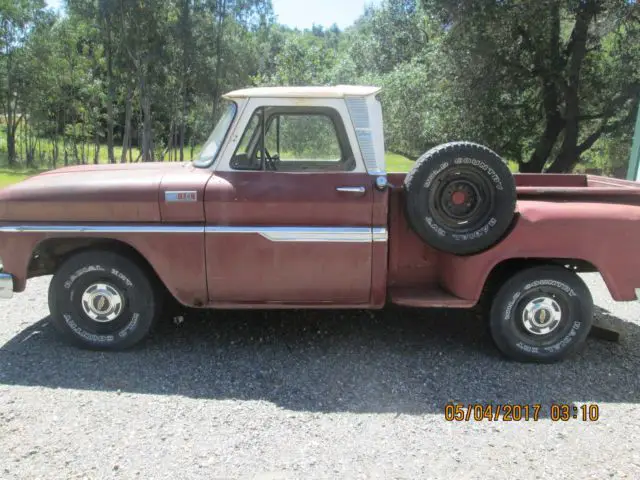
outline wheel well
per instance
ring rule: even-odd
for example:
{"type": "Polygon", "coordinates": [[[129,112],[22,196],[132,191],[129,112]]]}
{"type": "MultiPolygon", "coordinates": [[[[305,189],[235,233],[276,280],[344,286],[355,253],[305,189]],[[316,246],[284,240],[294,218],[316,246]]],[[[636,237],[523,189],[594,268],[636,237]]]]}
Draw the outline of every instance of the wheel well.
{"type": "Polygon", "coordinates": [[[51,238],[43,241],[37,245],[32,254],[27,271],[27,278],[54,274],[63,262],[73,255],[88,250],[107,250],[118,253],[134,261],[148,273],[157,283],[162,284],[157,274],[146,258],[130,245],[121,241],[110,239],[86,238],[51,238]]]}
{"type": "Polygon", "coordinates": [[[598,272],[597,267],[591,263],[582,259],[568,258],[512,258],[501,262],[494,266],[486,279],[481,296],[481,302],[483,303],[492,299],[501,285],[511,277],[520,271],[537,266],[552,265],[563,267],[573,272],[578,273],[598,272]]]}

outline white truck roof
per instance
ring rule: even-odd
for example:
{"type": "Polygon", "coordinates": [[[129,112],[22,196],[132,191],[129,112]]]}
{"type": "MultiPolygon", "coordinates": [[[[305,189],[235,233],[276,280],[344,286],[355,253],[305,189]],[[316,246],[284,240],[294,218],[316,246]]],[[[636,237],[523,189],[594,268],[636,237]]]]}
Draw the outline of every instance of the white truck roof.
{"type": "Polygon", "coordinates": [[[369,86],[347,85],[340,85],[338,86],[322,86],[318,87],[314,86],[296,87],[260,87],[237,90],[228,93],[223,96],[226,98],[247,98],[251,97],[274,98],[298,98],[302,97],[311,98],[343,98],[347,96],[357,96],[364,97],[374,95],[380,91],[381,87],[369,86]]]}

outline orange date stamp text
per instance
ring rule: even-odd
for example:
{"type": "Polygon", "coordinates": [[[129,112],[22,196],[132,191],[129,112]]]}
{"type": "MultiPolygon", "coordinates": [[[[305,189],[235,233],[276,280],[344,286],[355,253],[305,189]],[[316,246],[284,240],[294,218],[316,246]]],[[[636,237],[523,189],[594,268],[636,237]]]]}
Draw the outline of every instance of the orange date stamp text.
{"type": "Polygon", "coordinates": [[[507,422],[520,421],[538,421],[547,418],[553,421],[564,422],[573,421],[594,422],[599,419],[600,413],[598,404],[585,404],[578,406],[571,404],[555,403],[544,405],[536,403],[530,404],[492,404],[470,403],[466,404],[449,402],[445,405],[444,414],[446,421],[456,422],[469,421],[503,421],[507,422]]]}

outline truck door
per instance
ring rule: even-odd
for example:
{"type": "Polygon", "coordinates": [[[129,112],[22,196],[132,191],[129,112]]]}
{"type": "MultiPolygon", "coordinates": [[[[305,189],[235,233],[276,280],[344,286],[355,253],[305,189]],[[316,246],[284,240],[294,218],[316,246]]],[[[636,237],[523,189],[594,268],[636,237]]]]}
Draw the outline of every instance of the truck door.
{"type": "Polygon", "coordinates": [[[322,304],[365,305],[371,301],[373,178],[366,172],[344,102],[338,99],[306,100],[299,102],[255,98],[248,101],[243,117],[222,154],[205,192],[207,273],[209,297],[212,304],[322,304]]]}

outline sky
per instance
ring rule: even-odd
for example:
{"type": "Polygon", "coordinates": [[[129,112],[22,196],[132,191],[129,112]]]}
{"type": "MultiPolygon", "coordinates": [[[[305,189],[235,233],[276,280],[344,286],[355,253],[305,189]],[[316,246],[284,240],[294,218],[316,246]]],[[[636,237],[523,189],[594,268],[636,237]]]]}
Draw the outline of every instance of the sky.
{"type": "MultiPolygon", "coordinates": [[[[365,5],[380,4],[382,0],[272,0],[274,10],[279,22],[290,26],[302,29],[311,27],[314,23],[328,27],[335,23],[342,29],[350,25],[363,13],[365,5]]],[[[52,8],[59,8],[63,0],[46,0],[47,5],[52,8]]]]}
{"type": "Polygon", "coordinates": [[[278,18],[279,23],[302,29],[311,27],[314,23],[328,27],[335,23],[342,29],[352,24],[363,12],[366,5],[382,3],[380,0],[272,0],[274,11],[278,18]]]}

